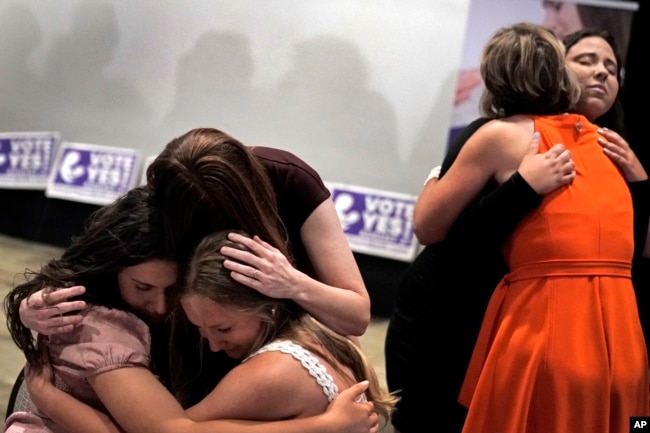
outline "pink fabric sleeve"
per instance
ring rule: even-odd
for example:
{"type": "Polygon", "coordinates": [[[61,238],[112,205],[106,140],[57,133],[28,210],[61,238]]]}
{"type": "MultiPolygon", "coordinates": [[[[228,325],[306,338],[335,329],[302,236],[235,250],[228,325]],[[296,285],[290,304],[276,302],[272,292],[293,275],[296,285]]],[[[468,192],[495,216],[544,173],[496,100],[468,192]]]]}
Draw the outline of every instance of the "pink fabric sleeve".
{"type": "Polygon", "coordinates": [[[133,314],[119,310],[102,307],[92,306],[86,312],[81,326],[74,332],[50,342],[50,352],[58,361],[60,368],[74,370],[83,378],[116,368],[137,366],[146,368],[150,367],[150,349],[151,343],[149,330],[147,325],[133,314]]]}

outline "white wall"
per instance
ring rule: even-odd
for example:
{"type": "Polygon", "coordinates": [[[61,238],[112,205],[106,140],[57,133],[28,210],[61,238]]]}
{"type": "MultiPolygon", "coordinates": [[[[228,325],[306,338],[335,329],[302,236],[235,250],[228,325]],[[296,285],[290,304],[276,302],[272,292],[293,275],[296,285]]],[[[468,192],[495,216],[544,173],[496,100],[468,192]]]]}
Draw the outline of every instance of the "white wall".
{"type": "Polygon", "coordinates": [[[169,139],[199,125],[222,128],[250,145],[267,145],[292,150],[319,170],[325,180],[417,195],[428,170],[442,161],[449,127],[456,71],[459,66],[470,0],[130,0],[0,0],[0,131],[59,130],[63,140],[139,148],[145,154],[157,154],[169,139]]]}

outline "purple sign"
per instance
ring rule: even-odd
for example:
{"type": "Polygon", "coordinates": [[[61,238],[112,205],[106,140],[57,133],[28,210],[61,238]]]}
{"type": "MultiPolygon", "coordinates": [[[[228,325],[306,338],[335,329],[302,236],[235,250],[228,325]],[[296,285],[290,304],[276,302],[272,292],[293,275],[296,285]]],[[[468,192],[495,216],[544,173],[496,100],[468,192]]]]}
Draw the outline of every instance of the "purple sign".
{"type": "Polygon", "coordinates": [[[62,142],[45,192],[48,197],[62,198],[70,200],[103,205],[111,202],[135,186],[139,161],[139,154],[135,150],[129,149],[78,143],[62,142]]]}
{"type": "Polygon", "coordinates": [[[59,133],[51,132],[23,132],[19,133],[8,133],[0,134],[0,188],[23,189],[45,189],[46,187],[52,164],[52,156],[59,141],[59,133]]]}
{"type": "Polygon", "coordinates": [[[343,229],[353,251],[406,261],[410,261],[414,258],[418,244],[413,232],[412,221],[416,197],[402,194],[345,185],[329,184],[333,200],[343,229]]]}

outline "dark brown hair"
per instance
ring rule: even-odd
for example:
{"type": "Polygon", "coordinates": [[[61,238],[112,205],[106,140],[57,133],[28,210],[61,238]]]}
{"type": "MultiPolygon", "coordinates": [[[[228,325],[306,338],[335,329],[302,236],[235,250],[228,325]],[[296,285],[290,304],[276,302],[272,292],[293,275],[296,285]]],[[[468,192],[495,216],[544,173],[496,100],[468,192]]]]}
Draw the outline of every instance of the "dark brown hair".
{"type": "Polygon", "coordinates": [[[117,280],[117,273],[123,268],[137,265],[154,259],[173,260],[173,246],[167,242],[163,225],[152,199],[152,194],[148,187],[137,187],[110,204],[102,207],[91,215],[83,232],[74,238],[70,246],[66,248],[60,257],[49,261],[37,272],[27,270],[23,275],[26,281],[18,285],[8,293],[4,300],[4,306],[8,328],[15,343],[22,350],[30,364],[38,366],[42,365],[42,358],[36,346],[36,340],[29,329],[21,321],[19,311],[21,301],[37,291],[47,287],[55,288],[73,285],[82,285],[86,287],[86,292],[81,298],[90,303],[126,310],[130,309],[122,299],[117,280]]]}

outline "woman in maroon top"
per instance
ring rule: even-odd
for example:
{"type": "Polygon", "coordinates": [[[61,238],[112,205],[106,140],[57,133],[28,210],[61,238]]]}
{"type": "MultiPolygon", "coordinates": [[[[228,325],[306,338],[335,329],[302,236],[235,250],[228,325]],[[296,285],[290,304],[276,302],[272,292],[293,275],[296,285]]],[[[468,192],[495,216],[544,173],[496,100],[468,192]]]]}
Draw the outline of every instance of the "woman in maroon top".
{"type": "MultiPolygon", "coordinates": [[[[237,228],[256,235],[252,240],[233,234],[232,240],[243,244],[255,254],[225,248],[223,254],[236,260],[225,262],[225,266],[232,271],[235,280],[272,297],[293,299],[315,317],[340,334],[358,337],[364,333],[370,319],[370,300],[361,275],[342,229],[329,191],[316,171],[293,154],[279,149],[247,146],[220,130],[198,127],[171,141],[147,169],[148,183],[154,188],[157,201],[167,221],[168,236],[183,263],[200,239],[209,233],[226,228],[237,228]],[[296,260],[292,264],[276,249],[264,242],[269,236],[265,228],[265,221],[250,222],[248,216],[253,210],[264,218],[274,218],[277,214],[284,227],[280,227],[296,260]]],[[[205,356],[218,359],[186,360],[181,369],[185,386],[182,392],[185,404],[192,404],[203,397],[233,365],[226,357],[204,350],[205,356]],[[210,371],[200,367],[210,365],[210,371]]],[[[46,335],[68,330],[76,323],[75,315],[64,317],[42,317],[42,311],[32,311],[23,304],[21,317],[26,325],[46,335]]],[[[168,327],[164,323],[159,330],[152,329],[154,361],[160,371],[166,371],[168,327]]],[[[54,301],[61,301],[82,291],[80,286],[54,292],[54,301]]],[[[196,344],[201,338],[191,329],[186,329],[182,340],[188,344],[196,344]]],[[[84,305],[65,302],[59,305],[62,311],[72,311],[84,305]]],[[[168,373],[161,375],[169,385],[176,380],[168,373]]],[[[170,299],[166,301],[170,307],[175,303],[170,299]]]]}

